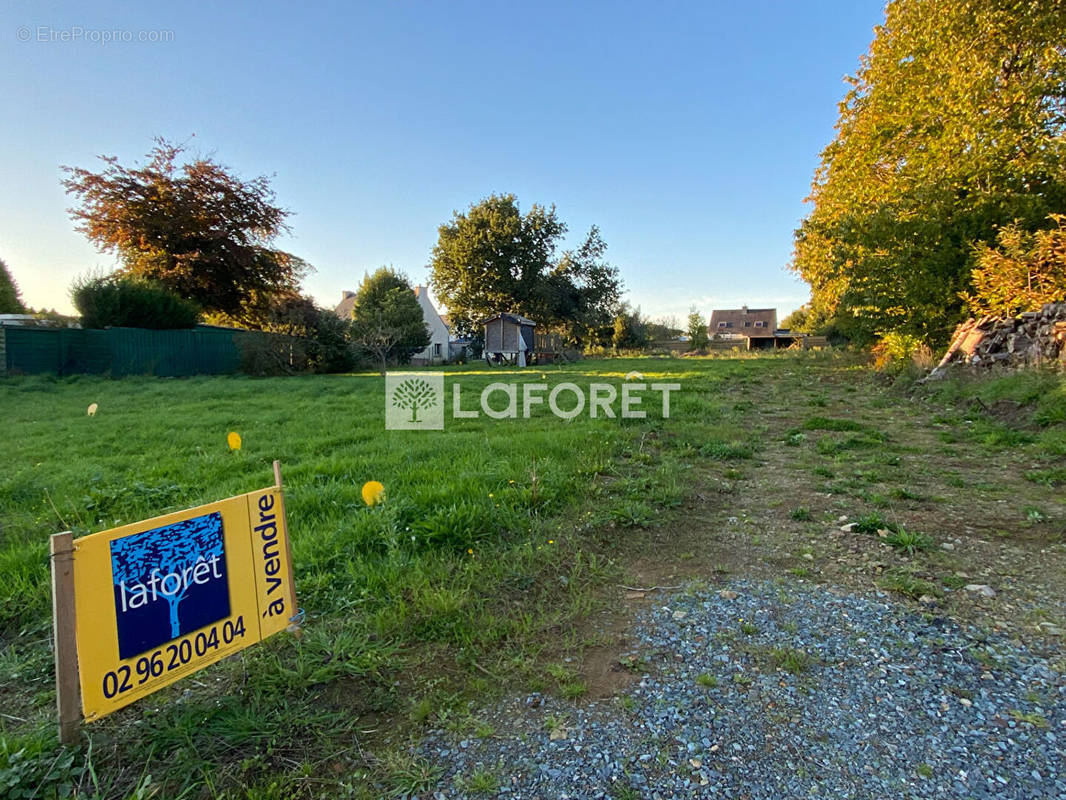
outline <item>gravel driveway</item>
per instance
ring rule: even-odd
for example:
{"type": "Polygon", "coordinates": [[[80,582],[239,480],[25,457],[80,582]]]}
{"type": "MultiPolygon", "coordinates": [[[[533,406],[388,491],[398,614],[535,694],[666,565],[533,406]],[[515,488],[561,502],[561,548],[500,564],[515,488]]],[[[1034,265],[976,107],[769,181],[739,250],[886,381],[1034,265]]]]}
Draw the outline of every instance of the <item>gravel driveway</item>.
{"type": "Polygon", "coordinates": [[[480,739],[437,729],[422,739],[420,755],[443,769],[437,788],[421,797],[590,798],[965,798],[1066,798],[1066,677],[1051,666],[1058,652],[1041,653],[916,610],[883,594],[842,594],[805,582],[735,581],[727,586],[665,595],[642,613],[629,639],[635,645],[618,666],[640,673],[639,682],[614,699],[578,704],[539,694],[517,696],[477,714],[493,731],[480,739]]]}

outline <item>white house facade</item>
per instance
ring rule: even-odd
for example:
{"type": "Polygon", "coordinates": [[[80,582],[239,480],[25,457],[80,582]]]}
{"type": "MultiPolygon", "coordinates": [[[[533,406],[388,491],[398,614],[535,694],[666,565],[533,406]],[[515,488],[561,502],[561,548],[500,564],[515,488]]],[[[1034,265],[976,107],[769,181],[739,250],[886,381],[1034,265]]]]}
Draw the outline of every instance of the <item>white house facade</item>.
{"type": "MultiPolygon", "coordinates": [[[[429,346],[412,357],[411,363],[416,365],[439,364],[449,360],[449,328],[438,313],[430,299],[427,286],[416,286],[413,291],[422,311],[423,318],[431,337],[429,346]]],[[[341,301],[335,308],[335,313],[344,320],[351,320],[356,297],[356,293],[351,291],[343,291],[341,301]]]]}
{"type": "Polygon", "coordinates": [[[424,321],[430,334],[430,344],[423,350],[415,354],[412,358],[411,363],[416,365],[435,364],[443,363],[449,359],[449,330],[434,306],[429,296],[427,286],[416,286],[413,291],[421,307],[424,321]]]}

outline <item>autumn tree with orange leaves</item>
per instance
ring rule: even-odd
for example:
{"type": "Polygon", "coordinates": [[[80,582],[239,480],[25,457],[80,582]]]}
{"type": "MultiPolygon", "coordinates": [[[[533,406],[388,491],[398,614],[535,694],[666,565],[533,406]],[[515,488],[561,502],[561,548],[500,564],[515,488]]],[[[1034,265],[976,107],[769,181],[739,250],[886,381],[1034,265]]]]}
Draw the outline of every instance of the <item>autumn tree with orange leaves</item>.
{"type": "Polygon", "coordinates": [[[290,213],[276,205],[269,178],[262,176],[246,181],[210,158],[185,158],[185,148],[158,138],[145,166],[125,167],[115,157],[101,157],[104,167],[98,172],[76,167],[63,167],[68,176],[62,184],[77,202],[70,212],[78,227],[99,250],[117,254],[122,262],[121,273],[156,282],[199,304],[207,312],[238,318],[246,317],[273,295],[291,296],[311,266],[296,256],[272,247],[275,238],[288,231],[286,220],[290,213]]]}

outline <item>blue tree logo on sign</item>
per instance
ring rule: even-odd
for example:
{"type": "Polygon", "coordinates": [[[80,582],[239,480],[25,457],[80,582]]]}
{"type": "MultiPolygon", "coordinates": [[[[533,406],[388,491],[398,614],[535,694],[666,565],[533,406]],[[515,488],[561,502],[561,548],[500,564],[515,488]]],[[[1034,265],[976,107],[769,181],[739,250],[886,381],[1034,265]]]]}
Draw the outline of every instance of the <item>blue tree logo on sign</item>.
{"type": "Polygon", "coordinates": [[[230,608],[221,513],[213,512],[140,533],[113,540],[110,545],[120,657],[125,660],[229,616],[230,608]]]}

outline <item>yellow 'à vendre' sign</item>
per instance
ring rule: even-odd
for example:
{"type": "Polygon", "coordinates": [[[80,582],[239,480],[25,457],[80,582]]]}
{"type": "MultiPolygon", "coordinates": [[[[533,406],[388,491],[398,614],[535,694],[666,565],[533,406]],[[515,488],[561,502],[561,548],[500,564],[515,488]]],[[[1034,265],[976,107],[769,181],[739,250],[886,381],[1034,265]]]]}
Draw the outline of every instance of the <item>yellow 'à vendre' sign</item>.
{"type": "MultiPolygon", "coordinates": [[[[61,603],[62,581],[56,582],[57,687],[63,692],[59,674],[62,630],[73,628],[82,716],[90,722],[294,624],[296,608],[280,474],[276,467],[276,486],[76,539],[69,554],[73,602],[61,603]],[[63,605],[73,606],[74,626],[62,611],[63,605]]],[[[60,719],[63,727],[63,701],[60,697],[60,719]]],[[[54,559],[64,555],[53,546],[54,559]]]]}

